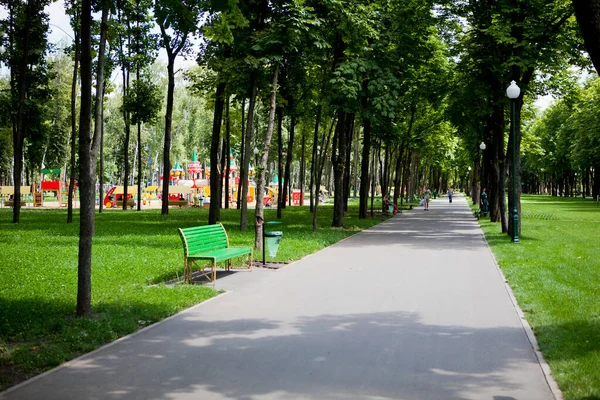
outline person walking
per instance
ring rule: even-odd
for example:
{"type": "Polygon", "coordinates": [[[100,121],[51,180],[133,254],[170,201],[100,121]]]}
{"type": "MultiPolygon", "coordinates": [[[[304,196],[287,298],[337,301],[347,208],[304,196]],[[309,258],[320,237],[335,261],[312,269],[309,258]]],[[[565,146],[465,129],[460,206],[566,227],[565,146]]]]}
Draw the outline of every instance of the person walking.
{"type": "Polygon", "coordinates": [[[429,202],[431,195],[431,191],[429,190],[427,185],[425,185],[423,190],[424,208],[425,211],[428,211],[429,207],[429,202]]]}
{"type": "Polygon", "coordinates": [[[453,192],[451,188],[448,188],[448,192],[447,192],[449,199],[449,203],[452,203],[452,200],[453,192]]]}
{"type": "Polygon", "coordinates": [[[489,211],[489,205],[488,196],[486,192],[486,188],[483,188],[480,198],[480,209],[481,213],[483,216],[487,216],[489,211]]]}

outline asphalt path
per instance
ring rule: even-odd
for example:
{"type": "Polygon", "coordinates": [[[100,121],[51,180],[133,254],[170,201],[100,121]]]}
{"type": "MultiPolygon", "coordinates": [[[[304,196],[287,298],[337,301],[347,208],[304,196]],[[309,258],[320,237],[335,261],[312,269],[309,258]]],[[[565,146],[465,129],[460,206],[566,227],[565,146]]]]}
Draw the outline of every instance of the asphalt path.
{"type": "Polygon", "coordinates": [[[73,361],[0,394],[1,399],[245,399],[402,399],[445,400],[449,399],[532,400],[561,399],[561,395],[538,352],[533,337],[518,308],[464,198],[457,196],[451,204],[446,197],[433,201],[428,212],[421,207],[404,213],[277,271],[256,269],[252,272],[238,272],[216,282],[226,293],[73,361]]]}

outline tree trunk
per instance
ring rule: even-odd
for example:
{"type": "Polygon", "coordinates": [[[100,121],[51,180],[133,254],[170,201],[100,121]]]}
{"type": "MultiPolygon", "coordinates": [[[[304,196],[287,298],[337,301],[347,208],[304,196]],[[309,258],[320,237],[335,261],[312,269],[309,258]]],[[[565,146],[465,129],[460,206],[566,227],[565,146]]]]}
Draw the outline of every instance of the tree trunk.
{"type": "Polygon", "coordinates": [[[255,240],[254,247],[260,251],[264,250],[262,242],[264,225],[264,206],[262,200],[264,196],[266,183],[265,178],[271,141],[274,129],[276,106],[277,86],[278,78],[279,64],[276,64],[274,73],[273,74],[272,91],[270,101],[270,110],[267,131],[264,140],[264,144],[263,153],[261,157],[260,165],[256,173],[257,178],[256,187],[255,227],[255,240]]]}
{"type": "Polygon", "coordinates": [[[354,118],[354,114],[339,111],[338,123],[336,129],[336,136],[337,140],[334,140],[334,145],[337,145],[337,152],[333,152],[332,157],[334,176],[334,202],[332,227],[342,227],[344,216],[344,181],[346,161],[346,152],[348,151],[347,142],[347,131],[352,126],[352,122],[354,118]]]}
{"type": "Polygon", "coordinates": [[[168,215],[169,197],[169,174],[171,169],[170,160],[171,137],[172,127],[172,117],[174,101],[174,90],[175,86],[174,67],[174,63],[176,55],[171,52],[167,48],[168,56],[168,64],[167,68],[168,72],[168,83],[167,100],[165,118],[165,131],[163,153],[163,177],[162,198],[161,215],[168,215]]]}
{"type": "MultiPolygon", "coordinates": [[[[14,161],[14,170],[13,221],[15,224],[20,222],[21,198],[21,190],[23,163],[23,150],[25,131],[25,104],[28,81],[29,34],[27,30],[24,38],[22,54],[19,63],[19,72],[17,81],[18,105],[16,120],[16,127],[13,131],[14,161]]],[[[25,26],[29,26],[32,16],[33,3],[28,2],[26,7],[26,21],[25,26]]]]}
{"type": "Polygon", "coordinates": [[[210,179],[211,200],[210,204],[208,224],[216,224],[219,218],[221,203],[221,199],[220,195],[221,191],[219,186],[222,185],[221,180],[221,172],[219,169],[218,160],[218,156],[221,133],[221,127],[223,115],[224,103],[225,83],[219,83],[216,90],[211,144],[210,155],[211,172],[210,179]]]}
{"type": "Polygon", "coordinates": [[[319,193],[321,184],[321,180],[323,175],[323,170],[326,163],[327,154],[329,147],[330,140],[336,124],[336,118],[332,122],[331,127],[329,133],[326,138],[324,135],[321,144],[321,156],[317,157],[316,164],[317,169],[316,173],[315,186],[315,197],[316,199],[314,207],[313,218],[313,232],[316,232],[318,227],[317,224],[317,220],[319,201],[319,193]]]}
{"type": "Polygon", "coordinates": [[[365,119],[363,122],[363,145],[361,159],[361,170],[359,202],[359,219],[364,219],[368,217],[368,207],[370,179],[369,170],[370,157],[371,137],[371,121],[365,119]]]}
{"type": "MultiPolygon", "coordinates": [[[[293,158],[293,148],[295,136],[296,117],[292,116],[291,118],[289,135],[286,159],[284,180],[283,183],[283,189],[284,193],[291,192],[292,188],[291,181],[291,166],[293,158]]],[[[283,196],[281,205],[284,210],[286,207],[286,196],[283,196]]],[[[291,201],[293,197],[289,196],[289,201],[291,201]]]]}
{"type": "MultiPolygon", "coordinates": [[[[95,115],[94,120],[94,138],[98,140],[100,152],[99,197],[99,211],[102,212],[103,206],[103,180],[104,176],[103,153],[103,132],[104,128],[103,121],[104,87],[105,83],[105,79],[104,75],[105,71],[106,49],[106,44],[108,28],[108,19],[109,11],[107,7],[102,8],[100,39],[97,65],[95,115]]],[[[97,152],[97,149],[92,148],[92,153],[97,152]]]]}
{"type": "Polygon", "coordinates": [[[95,214],[94,216],[95,194],[94,175],[95,165],[92,150],[91,119],[92,107],[92,98],[91,94],[92,84],[92,61],[91,28],[92,23],[91,6],[91,0],[82,0],[81,27],[81,98],[79,124],[79,154],[80,220],[79,244],[78,261],[78,287],[76,316],[88,316],[91,312],[91,273],[92,251],[92,239],[94,234],[95,214]]]}
{"type": "Polygon", "coordinates": [[[346,133],[347,135],[346,139],[347,147],[345,164],[344,177],[344,184],[343,182],[344,190],[344,212],[346,213],[348,210],[348,202],[350,195],[351,183],[351,179],[350,172],[351,168],[352,140],[354,136],[354,117],[353,115],[349,128],[346,133]]]}
{"type": "Polygon", "coordinates": [[[246,101],[245,97],[242,101],[241,110],[241,130],[240,128],[241,135],[241,139],[239,169],[239,177],[238,175],[239,182],[236,195],[237,196],[236,203],[236,208],[239,209],[241,208],[241,194],[243,182],[240,177],[242,176],[245,168],[244,158],[245,140],[244,128],[245,126],[245,101],[246,101]]]}
{"type": "Polygon", "coordinates": [[[282,136],[283,114],[281,108],[277,110],[278,128],[277,127],[278,134],[278,168],[277,166],[278,174],[278,184],[277,207],[277,218],[280,219],[282,218],[282,201],[285,202],[285,194],[283,190],[283,140],[282,136]]]}
{"type": "Polygon", "coordinates": [[[257,71],[253,70],[250,77],[251,87],[251,95],[249,103],[247,122],[245,134],[245,145],[243,149],[244,157],[244,168],[239,182],[243,185],[241,196],[240,231],[247,231],[248,217],[248,207],[247,203],[248,189],[248,178],[249,164],[251,145],[254,126],[254,117],[258,85],[257,80],[257,71]]]}
{"type": "Polygon", "coordinates": [[[299,201],[300,207],[304,205],[305,178],[305,162],[306,140],[306,136],[303,131],[302,137],[301,154],[299,184],[300,196],[299,201]]]}
{"type": "Polygon", "coordinates": [[[70,175],[68,193],[68,198],[67,223],[72,223],[73,215],[73,200],[75,176],[76,142],[77,136],[77,124],[76,119],[77,112],[76,108],[77,102],[77,78],[79,66],[80,42],[80,36],[79,32],[75,32],[75,41],[73,79],[71,89],[71,146],[70,169],[70,175]]]}
{"type": "MultiPolygon", "coordinates": [[[[123,114],[125,129],[124,152],[123,194],[123,200],[122,209],[127,211],[128,199],[129,171],[129,145],[131,132],[130,125],[130,117],[129,112],[123,110],[123,114]]],[[[124,69],[122,70],[123,80],[123,88],[124,96],[127,96],[129,88],[129,70],[123,65],[120,67],[124,69]]]]}
{"type": "Polygon", "coordinates": [[[226,99],[225,111],[226,129],[225,146],[224,144],[226,154],[225,159],[226,161],[224,186],[225,198],[225,208],[229,210],[230,198],[230,184],[231,162],[230,158],[231,146],[231,135],[230,112],[230,99],[229,94],[226,99]]]}
{"type": "Polygon", "coordinates": [[[321,118],[322,106],[318,105],[317,107],[314,134],[313,137],[313,147],[312,151],[311,168],[310,189],[310,213],[314,212],[314,203],[319,201],[318,195],[319,191],[314,188],[315,181],[318,168],[317,160],[318,136],[320,120],[321,118]],[[316,199],[313,195],[314,192],[316,195],[316,199]]]}

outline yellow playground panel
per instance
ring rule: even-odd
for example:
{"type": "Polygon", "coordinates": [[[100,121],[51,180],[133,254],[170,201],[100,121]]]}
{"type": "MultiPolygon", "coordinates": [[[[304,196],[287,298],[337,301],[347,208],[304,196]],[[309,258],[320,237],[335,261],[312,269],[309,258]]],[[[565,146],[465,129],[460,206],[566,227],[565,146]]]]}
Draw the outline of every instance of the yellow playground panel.
{"type": "MultiPolygon", "coordinates": [[[[14,186],[0,186],[0,200],[3,206],[12,207],[14,203],[13,199],[10,198],[14,196],[14,186]]],[[[24,199],[23,201],[23,196],[31,193],[31,186],[20,186],[21,195],[21,199],[20,204],[25,207],[26,203],[24,199]]]]}

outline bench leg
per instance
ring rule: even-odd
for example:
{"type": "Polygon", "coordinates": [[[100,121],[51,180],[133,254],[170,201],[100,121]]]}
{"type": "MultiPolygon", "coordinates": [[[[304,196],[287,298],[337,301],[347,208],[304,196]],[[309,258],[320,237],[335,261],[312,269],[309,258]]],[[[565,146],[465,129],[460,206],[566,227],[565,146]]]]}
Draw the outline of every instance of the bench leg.
{"type": "Polygon", "coordinates": [[[213,285],[216,281],[216,261],[214,261],[212,267],[212,277],[213,285]]]}
{"type": "Polygon", "coordinates": [[[192,269],[190,263],[187,259],[184,259],[184,279],[185,283],[191,283],[192,279],[192,269]]]}
{"type": "Polygon", "coordinates": [[[249,270],[252,271],[253,266],[253,262],[252,251],[249,255],[248,259],[249,265],[249,270]]]}

